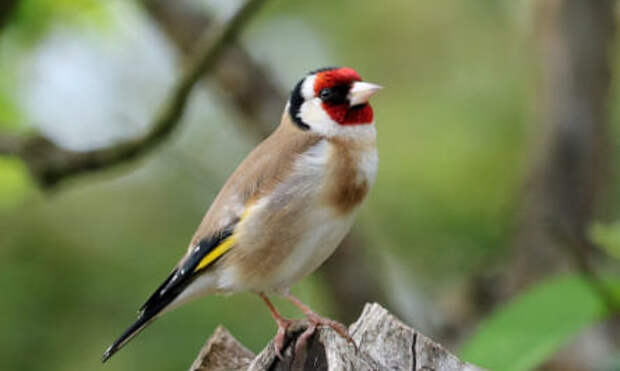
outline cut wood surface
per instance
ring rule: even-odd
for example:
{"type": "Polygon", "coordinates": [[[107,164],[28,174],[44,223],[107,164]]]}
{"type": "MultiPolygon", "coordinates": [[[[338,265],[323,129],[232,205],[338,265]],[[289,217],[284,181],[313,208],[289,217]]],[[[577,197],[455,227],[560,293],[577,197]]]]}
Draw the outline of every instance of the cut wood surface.
{"type": "Polygon", "coordinates": [[[462,361],[442,347],[414,329],[404,324],[378,304],[367,304],[358,320],[349,327],[349,331],[358,348],[349,343],[330,328],[320,327],[300,354],[294,354],[296,338],[302,333],[306,325],[305,321],[300,321],[287,332],[287,343],[283,352],[283,360],[276,356],[272,340],[257,357],[239,342],[224,327],[218,327],[215,332],[209,339],[190,368],[190,371],[225,370],[248,370],[252,371],[267,370],[429,370],[481,370],[480,368],[462,361]]]}

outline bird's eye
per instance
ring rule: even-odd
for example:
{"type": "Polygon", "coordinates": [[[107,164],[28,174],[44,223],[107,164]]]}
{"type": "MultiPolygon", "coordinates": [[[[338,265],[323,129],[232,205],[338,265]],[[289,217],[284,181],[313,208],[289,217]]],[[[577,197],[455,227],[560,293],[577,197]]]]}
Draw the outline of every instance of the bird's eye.
{"type": "Polygon", "coordinates": [[[323,88],[319,93],[319,98],[324,101],[330,99],[331,95],[332,97],[332,93],[331,89],[327,88],[323,88]]]}
{"type": "Polygon", "coordinates": [[[343,85],[338,85],[327,88],[321,89],[318,95],[321,100],[325,103],[336,104],[341,104],[346,103],[347,97],[348,92],[350,88],[350,86],[346,84],[341,84],[343,85]]]}

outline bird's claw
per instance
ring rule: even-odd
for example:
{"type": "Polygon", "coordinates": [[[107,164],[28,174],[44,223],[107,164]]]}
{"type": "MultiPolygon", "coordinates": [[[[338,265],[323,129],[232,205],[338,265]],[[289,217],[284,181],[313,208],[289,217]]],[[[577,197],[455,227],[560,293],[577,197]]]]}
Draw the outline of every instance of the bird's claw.
{"type": "Polygon", "coordinates": [[[317,326],[314,322],[310,322],[307,327],[301,335],[297,338],[295,346],[295,355],[296,355],[300,354],[303,349],[307,347],[308,343],[308,339],[315,333],[317,326]]]}
{"type": "Polygon", "coordinates": [[[281,319],[277,324],[278,327],[276,335],[274,339],[274,349],[277,357],[281,360],[283,360],[282,352],[285,346],[287,329],[288,329],[294,321],[283,319],[281,319]]]}
{"type": "MultiPolygon", "coordinates": [[[[347,328],[341,323],[331,319],[322,317],[312,312],[306,314],[309,321],[311,325],[308,328],[300,337],[300,338],[306,335],[305,338],[306,341],[313,333],[317,326],[326,326],[332,329],[348,342],[353,345],[357,353],[358,350],[357,345],[353,339],[349,334],[347,328]],[[306,334],[310,329],[311,329],[310,333],[306,334]]],[[[297,351],[297,345],[296,348],[297,351]]]]}

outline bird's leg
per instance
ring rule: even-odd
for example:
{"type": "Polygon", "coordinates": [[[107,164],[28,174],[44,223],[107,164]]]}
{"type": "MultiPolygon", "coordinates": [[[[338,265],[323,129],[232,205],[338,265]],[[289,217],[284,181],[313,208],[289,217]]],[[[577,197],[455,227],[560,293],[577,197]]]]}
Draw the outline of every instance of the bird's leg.
{"type": "Polygon", "coordinates": [[[275,307],[264,293],[259,293],[259,295],[263,300],[269,309],[272,316],[278,327],[276,335],[274,341],[275,351],[278,358],[283,359],[281,352],[284,347],[286,336],[286,332],[288,327],[294,322],[290,320],[285,318],[277,311],[275,307]]]}
{"type": "Polygon", "coordinates": [[[347,328],[342,324],[334,320],[320,316],[314,312],[306,305],[292,295],[288,294],[284,296],[304,313],[310,323],[309,327],[298,337],[295,349],[297,354],[299,350],[305,347],[309,338],[313,335],[318,326],[327,326],[331,328],[350,343],[354,345],[357,351],[357,346],[349,334],[347,328]]]}

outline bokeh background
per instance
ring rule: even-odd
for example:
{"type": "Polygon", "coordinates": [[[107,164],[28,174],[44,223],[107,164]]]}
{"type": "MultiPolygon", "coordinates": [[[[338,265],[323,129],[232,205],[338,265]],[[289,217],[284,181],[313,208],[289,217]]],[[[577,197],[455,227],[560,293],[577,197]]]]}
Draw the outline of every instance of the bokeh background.
{"type": "MultiPolygon", "coordinates": [[[[37,151],[44,144],[24,140],[39,135],[69,151],[93,151],[146,134],[203,36],[222,28],[243,2],[228,0],[5,0],[0,2],[0,309],[0,368],[4,370],[186,370],[216,325],[223,324],[252,351],[260,351],[275,332],[275,326],[261,300],[252,294],[206,298],[162,317],[103,367],[98,361],[104,349],[134,319],[136,309],[160,283],[183,252],[198,222],[223,182],[250,149],[276,125],[290,87],[309,70],[332,65],[353,66],[365,79],[386,86],[373,100],[379,136],[380,168],[377,182],[350,237],[326,265],[292,291],[318,311],[350,324],[368,301],[377,301],[467,361],[497,370],[620,370],[619,280],[620,232],[620,151],[619,57],[615,23],[619,15],[615,1],[559,0],[348,1],[267,1],[215,66],[193,90],[179,125],[155,148],[139,158],[84,175],[47,182],[37,164],[49,164],[49,153],[37,151]]],[[[286,302],[275,300],[287,315],[300,316],[286,302]]]]}

